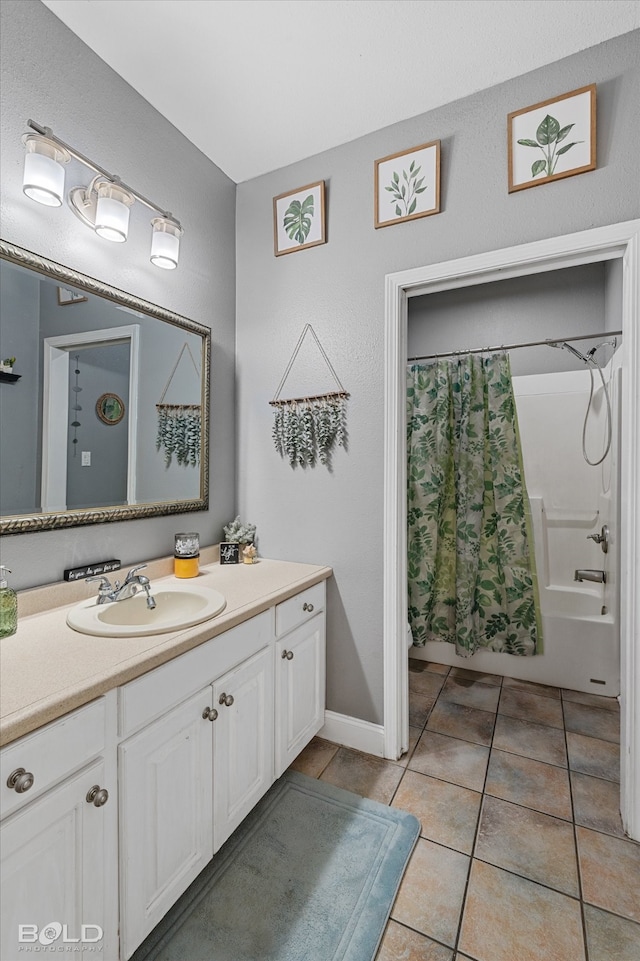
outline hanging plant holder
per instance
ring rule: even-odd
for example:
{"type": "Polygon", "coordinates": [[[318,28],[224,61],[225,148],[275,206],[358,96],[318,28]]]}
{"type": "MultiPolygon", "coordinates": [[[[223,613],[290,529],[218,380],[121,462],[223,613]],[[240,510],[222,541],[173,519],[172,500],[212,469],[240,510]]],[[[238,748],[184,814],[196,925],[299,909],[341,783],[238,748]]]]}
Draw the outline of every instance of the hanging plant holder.
{"type": "Polygon", "coordinates": [[[330,468],[332,452],[338,447],[347,447],[346,415],[346,402],[349,395],[343,387],[316,334],[311,325],[306,324],[279,385],[274,398],[270,403],[275,408],[272,435],[275,447],[279,454],[288,460],[291,466],[312,467],[319,463],[330,468]],[[297,357],[305,337],[308,333],[312,335],[328,368],[336,382],[338,390],[309,396],[281,399],[280,395],[297,357]]]}
{"type": "Polygon", "coordinates": [[[156,440],[156,450],[164,450],[166,468],[170,466],[174,457],[178,465],[196,467],[200,464],[201,448],[201,404],[170,404],[163,402],[185,350],[188,352],[199,381],[200,373],[187,342],[185,341],[156,407],[158,414],[158,430],[156,440]]]}

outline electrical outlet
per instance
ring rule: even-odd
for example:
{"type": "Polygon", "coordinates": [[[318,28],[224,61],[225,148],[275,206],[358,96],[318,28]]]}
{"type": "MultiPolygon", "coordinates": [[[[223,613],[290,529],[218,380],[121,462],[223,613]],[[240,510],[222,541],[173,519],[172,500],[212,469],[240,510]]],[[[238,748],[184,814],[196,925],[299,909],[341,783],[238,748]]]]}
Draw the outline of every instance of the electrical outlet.
{"type": "Polygon", "coordinates": [[[91,466],[91,451],[82,451],[81,458],[82,456],[81,463],[83,467],[87,466],[91,466]]]}

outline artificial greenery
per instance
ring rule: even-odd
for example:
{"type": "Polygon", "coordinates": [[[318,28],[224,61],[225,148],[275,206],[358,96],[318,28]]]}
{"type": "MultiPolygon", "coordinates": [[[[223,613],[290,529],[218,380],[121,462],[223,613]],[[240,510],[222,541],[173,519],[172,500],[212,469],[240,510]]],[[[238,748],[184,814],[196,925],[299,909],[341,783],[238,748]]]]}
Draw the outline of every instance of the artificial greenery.
{"type": "Polygon", "coordinates": [[[422,186],[426,177],[417,178],[421,169],[421,165],[416,166],[416,162],[412,161],[408,171],[403,169],[402,180],[396,171],[393,172],[391,185],[385,187],[386,191],[392,193],[391,203],[396,202],[395,211],[396,216],[409,216],[414,213],[417,205],[417,196],[427,190],[427,185],[422,186]]]}
{"type": "Polygon", "coordinates": [[[245,544],[252,544],[254,540],[256,531],[256,525],[242,523],[238,514],[233,521],[223,528],[226,542],[245,544]]]}
{"type": "Polygon", "coordinates": [[[575,124],[569,124],[562,128],[556,118],[546,115],[536,131],[536,140],[530,139],[520,139],[516,142],[521,145],[536,148],[542,151],[544,159],[539,159],[533,162],[531,170],[532,178],[542,173],[548,177],[554,174],[559,157],[567,152],[574,146],[583,141],[571,142],[558,149],[558,145],[566,138],[575,124]]]}
{"type": "Polygon", "coordinates": [[[312,193],[302,203],[298,200],[293,200],[288,207],[284,214],[283,225],[286,232],[291,240],[295,240],[300,244],[304,243],[310,231],[314,214],[314,198],[312,193]]]}
{"type": "Polygon", "coordinates": [[[291,466],[314,467],[317,462],[330,468],[332,453],[336,447],[346,448],[347,437],[346,430],[346,399],[340,396],[313,401],[292,401],[276,406],[272,434],[276,449],[280,455],[288,460],[291,466]]]}
{"type": "Polygon", "coordinates": [[[178,464],[182,466],[198,466],[200,462],[201,428],[201,411],[199,406],[158,405],[158,429],[156,441],[156,450],[164,449],[165,455],[165,466],[169,467],[174,456],[178,464]]]}

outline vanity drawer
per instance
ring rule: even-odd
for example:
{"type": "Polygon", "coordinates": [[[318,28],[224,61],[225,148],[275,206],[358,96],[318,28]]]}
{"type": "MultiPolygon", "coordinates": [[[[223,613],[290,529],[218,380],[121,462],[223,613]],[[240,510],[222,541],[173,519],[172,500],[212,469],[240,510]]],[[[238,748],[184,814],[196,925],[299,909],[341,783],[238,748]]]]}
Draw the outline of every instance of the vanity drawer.
{"type": "Polygon", "coordinates": [[[101,697],[89,704],[4,747],[0,753],[0,784],[2,817],[12,812],[67,776],[104,751],[106,742],[106,723],[107,715],[105,698],[101,697]],[[33,775],[33,785],[21,794],[6,784],[9,777],[20,768],[33,775]]]}
{"type": "Polygon", "coordinates": [[[119,736],[124,739],[141,727],[176,706],[191,695],[264,647],[272,640],[271,611],[265,612],[207,641],[190,651],[130,682],[119,689],[119,736]]]}
{"type": "Polygon", "coordinates": [[[325,583],[324,581],[277,605],[275,618],[276,630],[276,636],[280,637],[312,617],[316,613],[325,607],[325,583]]]}

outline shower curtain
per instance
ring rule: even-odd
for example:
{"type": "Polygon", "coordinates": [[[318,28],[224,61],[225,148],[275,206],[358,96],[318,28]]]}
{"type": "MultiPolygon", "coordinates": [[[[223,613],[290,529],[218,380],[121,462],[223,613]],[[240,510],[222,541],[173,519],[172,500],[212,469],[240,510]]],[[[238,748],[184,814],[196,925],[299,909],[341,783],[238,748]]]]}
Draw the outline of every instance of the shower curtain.
{"type": "Polygon", "coordinates": [[[407,373],[408,547],[409,617],[415,645],[422,646],[429,639],[456,644],[456,653],[467,658],[479,648],[519,655],[532,655],[541,652],[541,637],[532,531],[524,478],[508,355],[501,353],[485,357],[471,355],[412,366],[407,373]]]}

